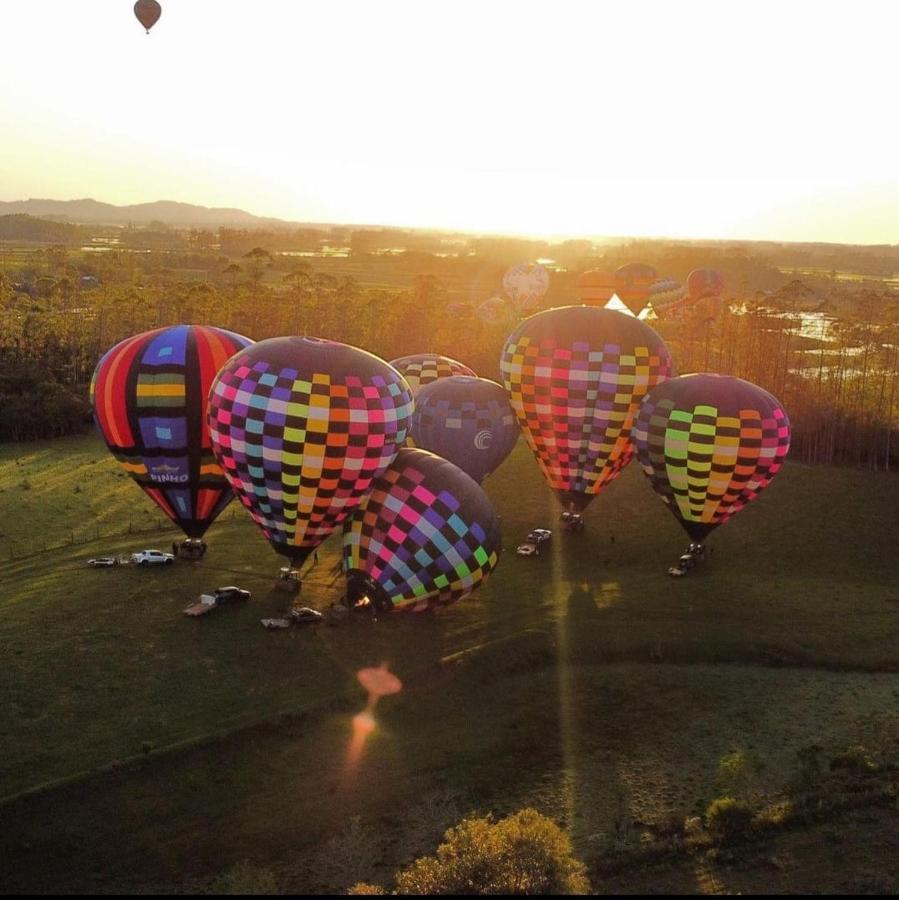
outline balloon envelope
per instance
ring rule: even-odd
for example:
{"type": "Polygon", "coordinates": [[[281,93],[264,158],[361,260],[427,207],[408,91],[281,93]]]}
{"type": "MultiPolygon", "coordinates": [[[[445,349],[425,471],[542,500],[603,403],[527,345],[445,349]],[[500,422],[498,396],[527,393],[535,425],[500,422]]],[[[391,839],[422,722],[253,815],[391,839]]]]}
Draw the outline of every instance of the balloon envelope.
{"type": "Polygon", "coordinates": [[[298,564],[340,524],[371,488],[372,481],[391,463],[406,434],[413,403],[409,387],[397,371],[376,356],[345,344],[312,338],[282,337],[262,341],[233,357],[216,378],[209,399],[209,424],[213,449],[236,493],[275,550],[298,564]]]}
{"type": "Polygon", "coordinates": [[[148,33],[160,18],[162,10],[160,4],[155,0],[138,0],[134,5],[134,13],[138,20],[148,33]]]}
{"type": "Polygon", "coordinates": [[[371,492],[348,519],[344,529],[344,565],[349,600],[354,603],[367,596],[376,609],[387,611],[414,610],[451,603],[473,592],[496,566],[501,552],[500,522],[487,495],[467,474],[449,462],[423,450],[403,448],[387,470],[373,483],[371,492]]]}
{"type": "Polygon", "coordinates": [[[509,398],[523,432],[550,486],[569,509],[582,510],[603,487],[615,478],[634,455],[629,433],[638,405],[648,390],[673,374],[673,363],[664,342],[649,326],[633,317],[604,309],[582,306],[553,309],[531,316],[507,339],[500,365],[509,398]]]}
{"type": "Polygon", "coordinates": [[[532,309],[549,288],[549,273],[543,266],[539,265],[532,266],[526,263],[511,267],[505,274],[503,280],[503,289],[516,308],[521,311],[532,309]]]}
{"type": "Polygon", "coordinates": [[[602,306],[614,295],[618,284],[614,273],[598,270],[588,270],[579,277],[577,283],[578,298],[582,303],[590,305],[596,304],[602,306]]]}
{"type": "Polygon", "coordinates": [[[646,304],[650,296],[650,288],[657,279],[657,272],[653,267],[642,263],[631,263],[618,268],[615,273],[616,285],[615,292],[619,298],[635,315],[641,311],[646,304]]]}
{"type": "Polygon", "coordinates": [[[460,362],[445,356],[429,353],[421,353],[394,359],[389,363],[404,377],[414,396],[420,388],[439,379],[457,375],[477,376],[475,372],[460,362]]]}
{"type": "Polygon", "coordinates": [[[415,446],[430,451],[455,464],[479,483],[496,469],[511,452],[518,440],[519,427],[503,386],[486,379],[463,376],[456,376],[436,381],[422,388],[417,395],[409,434],[415,446]]]}
{"type": "Polygon", "coordinates": [[[690,272],[687,281],[687,290],[691,299],[697,300],[707,296],[718,296],[723,292],[725,285],[723,276],[719,271],[709,268],[699,268],[690,272]]]}
{"type": "Polygon", "coordinates": [[[701,542],[709,533],[753,500],[769,483],[780,468],[790,446],[790,425],[786,412],[772,395],[751,383],[735,377],[710,374],[692,374],[671,379],[653,388],[642,402],[633,430],[638,458],[655,491],[668,506],[692,540],[701,542]]]}
{"type": "Polygon", "coordinates": [[[213,455],[211,441],[206,426],[206,406],[209,390],[219,368],[236,352],[253,343],[248,338],[214,327],[181,325],[139,334],[117,344],[100,359],[89,387],[95,421],[111,452],[138,484],[190,538],[200,538],[234,495],[213,455]]]}

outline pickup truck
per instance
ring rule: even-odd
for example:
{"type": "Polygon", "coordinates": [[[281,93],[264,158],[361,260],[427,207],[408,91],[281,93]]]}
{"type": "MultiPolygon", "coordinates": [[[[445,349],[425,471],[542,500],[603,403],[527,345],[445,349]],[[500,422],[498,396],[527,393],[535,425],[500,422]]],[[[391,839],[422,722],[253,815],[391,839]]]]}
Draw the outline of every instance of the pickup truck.
{"type": "Polygon", "coordinates": [[[143,566],[164,564],[169,565],[174,562],[174,557],[171,553],[166,553],[156,550],[144,550],[132,554],[131,559],[133,563],[143,566]]]}

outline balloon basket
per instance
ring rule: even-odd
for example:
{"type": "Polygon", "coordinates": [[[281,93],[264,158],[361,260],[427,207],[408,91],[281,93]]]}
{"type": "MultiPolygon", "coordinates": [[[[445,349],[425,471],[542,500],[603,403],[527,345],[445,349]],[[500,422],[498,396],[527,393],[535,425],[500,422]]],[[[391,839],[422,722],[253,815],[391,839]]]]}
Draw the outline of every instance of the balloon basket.
{"type": "Polygon", "coordinates": [[[669,567],[668,574],[674,577],[682,577],[704,561],[706,557],[705,546],[699,543],[691,542],[679,559],[675,566],[669,567]]]}
{"type": "Polygon", "coordinates": [[[198,560],[204,558],[207,548],[205,541],[194,539],[187,539],[181,541],[176,544],[174,556],[179,559],[188,560],[198,560]]]}
{"type": "Polygon", "coordinates": [[[302,586],[299,570],[286,567],[283,567],[279,573],[279,577],[274,581],[274,589],[293,595],[297,595],[300,591],[302,586]]]}

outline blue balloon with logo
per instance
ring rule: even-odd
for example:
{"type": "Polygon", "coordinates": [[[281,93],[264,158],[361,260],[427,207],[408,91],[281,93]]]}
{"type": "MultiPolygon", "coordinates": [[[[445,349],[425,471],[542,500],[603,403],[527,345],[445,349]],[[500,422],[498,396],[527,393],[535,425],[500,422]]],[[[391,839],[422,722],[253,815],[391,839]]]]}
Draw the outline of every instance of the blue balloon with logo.
{"type": "Polygon", "coordinates": [[[434,453],[458,466],[478,483],[498,468],[514,448],[520,434],[514,412],[509,403],[505,389],[495,382],[478,377],[452,376],[435,381],[421,388],[417,395],[409,434],[414,446],[434,453]]]}

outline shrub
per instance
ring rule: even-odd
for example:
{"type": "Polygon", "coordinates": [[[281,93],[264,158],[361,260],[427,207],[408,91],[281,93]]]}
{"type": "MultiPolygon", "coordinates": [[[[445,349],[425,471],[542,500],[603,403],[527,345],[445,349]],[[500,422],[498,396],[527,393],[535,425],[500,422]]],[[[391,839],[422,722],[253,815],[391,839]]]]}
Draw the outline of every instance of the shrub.
{"type": "Polygon", "coordinates": [[[764,764],[755,754],[741,750],[735,750],[720,759],[719,763],[717,780],[719,788],[726,795],[752,803],[757,802],[762,797],[761,782],[761,775],[764,770],[764,764]]]}
{"type": "Polygon", "coordinates": [[[749,831],[753,817],[753,810],[748,803],[729,796],[724,796],[713,801],[706,810],[706,822],[709,833],[715,838],[723,842],[729,842],[738,838],[749,831]]]}
{"type": "Polygon", "coordinates": [[[465,819],[446,833],[444,843],[438,847],[436,856],[417,860],[413,865],[397,874],[397,889],[399,894],[503,894],[520,895],[543,894],[587,894],[590,889],[583,864],[574,858],[569,839],[554,821],[531,809],[526,809],[495,823],[491,817],[465,819]]]}
{"type": "Polygon", "coordinates": [[[383,895],[386,893],[384,889],[378,885],[366,883],[367,882],[359,882],[351,887],[347,892],[347,895],[383,895]]]}
{"type": "Polygon", "coordinates": [[[834,757],[830,763],[831,771],[843,770],[858,773],[867,773],[874,772],[879,768],[868,752],[866,748],[860,745],[855,745],[834,757]]]}
{"type": "Polygon", "coordinates": [[[278,888],[276,880],[272,872],[267,869],[254,866],[246,860],[238,863],[227,869],[214,879],[207,893],[222,895],[269,895],[278,893],[278,888]]]}

